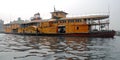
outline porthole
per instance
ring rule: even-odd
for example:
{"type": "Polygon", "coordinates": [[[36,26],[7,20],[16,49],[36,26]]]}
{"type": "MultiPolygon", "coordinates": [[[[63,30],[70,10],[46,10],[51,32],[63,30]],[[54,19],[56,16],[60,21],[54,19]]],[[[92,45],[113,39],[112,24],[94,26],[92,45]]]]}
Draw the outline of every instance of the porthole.
{"type": "Polygon", "coordinates": [[[78,30],[79,30],[79,27],[75,28],[78,30]]]}

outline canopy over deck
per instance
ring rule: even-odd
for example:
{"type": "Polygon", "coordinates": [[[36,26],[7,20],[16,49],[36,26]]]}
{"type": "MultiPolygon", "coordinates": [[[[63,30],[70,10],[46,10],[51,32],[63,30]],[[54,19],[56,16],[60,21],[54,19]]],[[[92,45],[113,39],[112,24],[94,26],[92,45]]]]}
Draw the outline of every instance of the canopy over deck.
{"type": "Polygon", "coordinates": [[[75,17],[71,17],[65,18],[61,18],[61,20],[65,20],[64,19],[66,20],[69,19],[67,20],[72,19],[83,19],[96,20],[100,20],[104,19],[109,18],[109,15],[89,15],[91,16],[87,16],[75,17]]]}

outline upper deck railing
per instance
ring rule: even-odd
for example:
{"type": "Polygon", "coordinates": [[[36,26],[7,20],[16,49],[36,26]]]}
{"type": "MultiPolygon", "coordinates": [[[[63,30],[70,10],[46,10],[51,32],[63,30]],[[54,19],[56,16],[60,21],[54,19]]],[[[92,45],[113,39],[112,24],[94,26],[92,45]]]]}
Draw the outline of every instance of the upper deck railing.
{"type": "Polygon", "coordinates": [[[109,24],[109,20],[105,20],[107,21],[87,21],[86,23],[90,25],[100,25],[109,24]]]}

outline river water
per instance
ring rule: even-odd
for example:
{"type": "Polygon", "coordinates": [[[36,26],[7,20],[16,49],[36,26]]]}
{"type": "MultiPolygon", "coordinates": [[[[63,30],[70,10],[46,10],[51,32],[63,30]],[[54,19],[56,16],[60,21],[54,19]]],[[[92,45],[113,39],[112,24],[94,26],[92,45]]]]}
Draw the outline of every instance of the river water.
{"type": "Polygon", "coordinates": [[[0,34],[0,60],[120,60],[120,37],[118,36],[113,37],[115,38],[95,38],[79,37],[55,37],[39,36],[23,36],[19,35],[5,34],[0,34]]]}

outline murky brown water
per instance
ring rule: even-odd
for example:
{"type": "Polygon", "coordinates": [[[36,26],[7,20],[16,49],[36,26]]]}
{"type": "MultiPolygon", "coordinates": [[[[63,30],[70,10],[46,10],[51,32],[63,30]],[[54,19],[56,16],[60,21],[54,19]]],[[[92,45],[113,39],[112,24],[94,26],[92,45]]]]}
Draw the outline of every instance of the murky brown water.
{"type": "Polygon", "coordinates": [[[113,38],[95,38],[79,37],[55,37],[39,36],[24,36],[8,34],[0,34],[0,60],[119,60],[120,58],[120,43],[120,37],[116,36],[115,36],[114,40],[113,38]]]}

